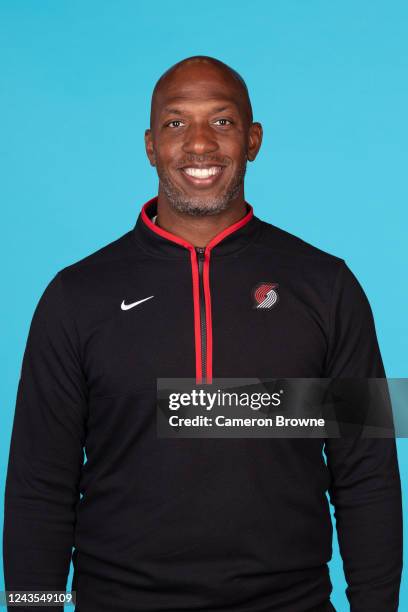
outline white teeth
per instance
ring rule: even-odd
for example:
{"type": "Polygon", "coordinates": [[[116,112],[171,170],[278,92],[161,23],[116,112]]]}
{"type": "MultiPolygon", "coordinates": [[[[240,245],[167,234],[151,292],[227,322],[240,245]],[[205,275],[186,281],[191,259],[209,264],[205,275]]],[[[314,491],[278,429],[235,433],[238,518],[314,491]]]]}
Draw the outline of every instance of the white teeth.
{"type": "Polygon", "coordinates": [[[198,168],[188,167],[183,169],[185,173],[186,173],[191,176],[197,178],[207,178],[216,174],[220,172],[222,167],[218,166],[213,166],[215,167],[205,168],[198,168]]]}

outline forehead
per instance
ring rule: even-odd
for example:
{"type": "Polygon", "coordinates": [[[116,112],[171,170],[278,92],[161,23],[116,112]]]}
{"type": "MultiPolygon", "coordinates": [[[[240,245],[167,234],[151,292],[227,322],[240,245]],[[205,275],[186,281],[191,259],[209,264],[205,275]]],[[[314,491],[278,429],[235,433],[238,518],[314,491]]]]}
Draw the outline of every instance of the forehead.
{"type": "Polygon", "coordinates": [[[241,84],[228,72],[206,66],[194,65],[186,66],[167,75],[160,85],[154,97],[154,104],[156,112],[162,112],[167,108],[177,105],[201,104],[206,103],[210,105],[222,104],[226,106],[228,104],[240,109],[244,108],[246,103],[245,93],[241,84]]]}
{"type": "Polygon", "coordinates": [[[241,108],[237,100],[231,97],[219,96],[209,96],[177,96],[168,98],[157,108],[156,112],[161,115],[170,113],[178,114],[178,113],[199,111],[208,112],[236,111],[240,112],[241,108]]]}

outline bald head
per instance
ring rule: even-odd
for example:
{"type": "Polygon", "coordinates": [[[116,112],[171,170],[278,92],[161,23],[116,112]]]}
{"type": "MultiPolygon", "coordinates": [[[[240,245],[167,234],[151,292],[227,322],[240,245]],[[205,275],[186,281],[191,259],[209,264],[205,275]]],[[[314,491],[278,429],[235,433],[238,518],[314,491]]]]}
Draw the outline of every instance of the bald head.
{"type": "Polygon", "coordinates": [[[154,88],[151,107],[150,128],[145,131],[146,152],[150,162],[156,168],[159,179],[159,204],[178,213],[197,216],[217,215],[232,207],[238,215],[245,212],[244,189],[244,180],[247,162],[255,159],[262,141],[262,125],[252,120],[252,110],[246,85],[242,78],[236,71],[217,59],[205,56],[194,56],[177,63],[163,74],[154,88]]]}
{"type": "Polygon", "coordinates": [[[176,63],[164,72],[157,82],[153,90],[151,102],[150,127],[153,127],[154,122],[161,99],[172,90],[173,90],[176,97],[178,87],[182,84],[186,84],[193,90],[194,84],[204,80],[210,82],[217,79],[222,81],[224,85],[230,89],[231,96],[242,109],[246,116],[249,123],[252,123],[253,119],[252,108],[246,83],[239,73],[229,66],[221,61],[215,58],[207,56],[193,56],[176,63]]]}

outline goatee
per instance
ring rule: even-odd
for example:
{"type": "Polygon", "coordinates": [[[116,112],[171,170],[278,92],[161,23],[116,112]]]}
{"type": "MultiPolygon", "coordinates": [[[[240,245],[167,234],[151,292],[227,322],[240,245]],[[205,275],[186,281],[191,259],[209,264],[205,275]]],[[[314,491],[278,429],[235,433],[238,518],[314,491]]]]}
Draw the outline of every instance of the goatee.
{"type": "Polygon", "coordinates": [[[246,170],[246,159],[231,180],[225,191],[212,198],[205,198],[201,196],[189,196],[175,186],[167,173],[157,167],[161,188],[166,195],[169,202],[173,209],[179,212],[193,216],[206,216],[215,215],[227,209],[230,202],[238,196],[244,181],[246,170]]]}

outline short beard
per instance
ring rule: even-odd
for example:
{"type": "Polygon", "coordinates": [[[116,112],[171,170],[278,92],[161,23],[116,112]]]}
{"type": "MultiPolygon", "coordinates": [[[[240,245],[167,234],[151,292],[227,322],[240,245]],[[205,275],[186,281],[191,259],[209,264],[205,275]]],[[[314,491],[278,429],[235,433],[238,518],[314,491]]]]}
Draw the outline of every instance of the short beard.
{"type": "Polygon", "coordinates": [[[199,196],[193,197],[187,195],[176,187],[169,177],[167,173],[157,167],[161,187],[166,195],[169,202],[173,209],[179,212],[193,216],[206,216],[215,215],[227,209],[231,201],[237,197],[243,184],[246,171],[246,159],[239,168],[236,173],[232,178],[229,184],[223,192],[214,198],[209,200],[199,196]]]}

